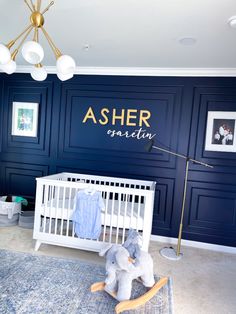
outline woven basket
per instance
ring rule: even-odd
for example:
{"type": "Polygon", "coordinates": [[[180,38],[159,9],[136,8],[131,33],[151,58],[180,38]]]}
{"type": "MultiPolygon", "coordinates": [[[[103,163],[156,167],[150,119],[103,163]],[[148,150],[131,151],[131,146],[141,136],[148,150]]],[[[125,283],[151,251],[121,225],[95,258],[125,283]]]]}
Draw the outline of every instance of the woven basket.
{"type": "Polygon", "coordinates": [[[18,225],[19,218],[19,214],[14,214],[11,219],[10,218],[9,220],[7,215],[1,215],[0,213],[0,227],[7,227],[14,226],[18,225]]]}
{"type": "Polygon", "coordinates": [[[20,227],[29,229],[33,229],[34,223],[34,211],[24,211],[20,214],[19,219],[19,225],[20,227]]]}
{"type": "Polygon", "coordinates": [[[17,203],[13,201],[16,199],[16,196],[12,196],[12,202],[7,202],[5,201],[7,197],[8,196],[3,196],[1,197],[0,198],[0,215],[5,215],[9,218],[7,219],[12,219],[13,215],[18,214],[21,212],[21,203],[17,203]]]}

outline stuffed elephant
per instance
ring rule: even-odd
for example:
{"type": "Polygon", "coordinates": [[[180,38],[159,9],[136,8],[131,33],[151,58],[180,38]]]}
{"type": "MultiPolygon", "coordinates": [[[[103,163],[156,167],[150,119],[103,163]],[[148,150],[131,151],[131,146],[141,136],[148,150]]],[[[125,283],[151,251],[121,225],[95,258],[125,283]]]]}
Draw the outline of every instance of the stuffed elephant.
{"type": "Polygon", "coordinates": [[[142,238],[140,234],[135,230],[134,229],[130,229],[128,233],[128,235],[126,241],[121,245],[127,249],[129,253],[131,258],[135,259],[139,256],[141,248],[142,242],[142,238]]]}
{"type": "Polygon", "coordinates": [[[140,277],[144,286],[148,287],[152,287],[155,282],[153,274],[153,261],[149,253],[140,250],[138,255],[136,258],[134,264],[130,256],[129,252],[124,246],[116,244],[114,245],[109,244],[105,248],[100,251],[100,256],[106,256],[106,268],[107,276],[105,280],[105,290],[108,292],[117,292],[116,297],[118,301],[130,300],[131,295],[132,285],[132,281],[140,277]]]}

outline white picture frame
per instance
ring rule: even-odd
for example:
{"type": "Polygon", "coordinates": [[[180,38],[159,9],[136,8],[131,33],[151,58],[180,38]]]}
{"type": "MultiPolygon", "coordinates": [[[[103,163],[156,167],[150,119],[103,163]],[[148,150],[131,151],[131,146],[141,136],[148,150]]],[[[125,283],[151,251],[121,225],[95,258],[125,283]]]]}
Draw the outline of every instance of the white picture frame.
{"type": "Polygon", "coordinates": [[[207,151],[230,152],[236,152],[236,112],[231,111],[225,112],[227,111],[208,111],[206,130],[205,149],[207,151]]]}
{"type": "Polygon", "coordinates": [[[13,102],[12,109],[12,129],[11,134],[15,136],[36,137],[37,137],[38,121],[38,109],[39,105],[38,103],[18,102],[13,102]]]}

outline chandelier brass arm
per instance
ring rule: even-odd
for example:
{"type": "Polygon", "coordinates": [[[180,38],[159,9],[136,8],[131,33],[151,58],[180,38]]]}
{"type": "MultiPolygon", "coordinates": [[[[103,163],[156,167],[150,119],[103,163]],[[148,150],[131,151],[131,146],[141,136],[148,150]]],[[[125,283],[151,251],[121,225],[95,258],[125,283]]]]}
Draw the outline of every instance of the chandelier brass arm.
{"type": "Polygon", "coordinates": [[[18,52],[22,45],[22,53],[23,57],[26,61],[34,66],[33,70],[31,71],[31,75],[33,79],[40,81],[46,79],[47,73],[45,69],[41,63],[44,57],[44,51],[42,47],[39,43],[39,29],[41,29],[47,41],[55,56],[56,60],[57,75],[59,79],[63,81],[72,78],[74,74],[76,67],[74,59],[68,55],[62,55],[61,51],[57,47],[54,43],[52,39],[44,27],[44,15],[50,8],[54,3],[52,0],[45,8],[46,9],[41,10],[42,2],[41,0],[24,0],[24,2],[30,11],[30,25],[14,39],[10,41],[7,45],[0,43],[0,70],[4,71],[5,73],[10,74],[14,73],[16,69],[16,64],[15,60],[18,52]],[[11,49],[19,39],[21,39],[20,43],[16,49],[12,52],[10,51],[11,49]],[[33,39],[25,42],[27,38],[34,28],[34,32],[33,39]]]}
{"type": "Polygon", "coordinates": [[[33,40],[36,42],[38,42],[38,29],[36,26],[34,29],[34,35],[33,40]]]}
{"type": "Polygon", "coordinates": [[[44,15],[54,3],[54,1],[50,1],[52,2],[43,10],[41,14],[44,15]]]}
{"type": "Polygon", "coordinates": [[[41,29],[47,40],[57,60],[61,55],[62,57],[62,54],[60,50],[56,47],[51,38],[47,32],[42,25],[41,29]]]}
{"type": "Polygon", "coordinates": [[[6,46],[9,50],[14,44],[15,44],[17,40],[21,37],[31,28],[32,28],[32,24],[30,24],[27,28],[14,39],[9,42],[6,46]]]}
{"type": "Polygon", "coordinates": [[[34,12],[30,5],[29,4],[27,0],[24,0],[25,4],[28,6],[29,10],[33,13],[34,12]]]}
{"type": "Polygon", "coordinates": [[[41,5],[41,0],[37,0],[37,8],[36,6],[37,11],[39,11],[40,13],[41,5]]]}
{"type": "Polygon", "coordinates": [[[31,32],[33,28],[33,25],[31,25],[27,32],[21,41],[18,46],[14,51],[11,56],[11,59],[14,60],[15,60],[15,58],[19,50],[25,41],[27,37],[28,37],[31,32]]]}
{"type": "Polygon", "coordinates": [[[35,6],[32,0],[30,0],[31,5],[33,9],[33,11],[37,11],[36,10],[35,6]]]}

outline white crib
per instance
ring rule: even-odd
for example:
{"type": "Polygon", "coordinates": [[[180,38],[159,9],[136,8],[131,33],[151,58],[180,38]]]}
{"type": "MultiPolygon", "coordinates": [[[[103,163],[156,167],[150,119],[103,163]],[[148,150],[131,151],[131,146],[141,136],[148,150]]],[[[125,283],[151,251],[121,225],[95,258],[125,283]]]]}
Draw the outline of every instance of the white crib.
{"type": "Polygon", "coordinates": [[[38,250],[42,243],[64,246],[98,252],[104,243],[118,243],[122,244],[125,240],[127,233],[130,228],[136,229],[142,235],[143,241],[142,249],[147,251],[148,249],[151,232],[155,189],[155,182],[120,178],[68,173],[61,173],[36,179],[37,181],[34,228],[33,237],[36,241],[35,250],[38,250]],[[71,220],[74,205],[74,201],[76,193],[91,186],[97,191],[101,191],[104,204],[104,208],[101,212],[102,230],[99,239],[86,239],[77,237],[74,228],[74,224],[71,220]]]}

